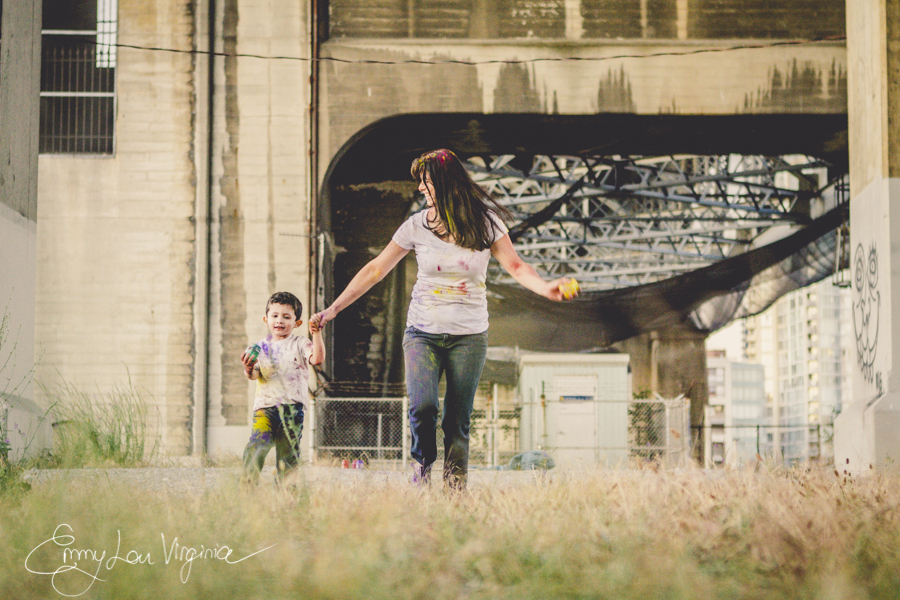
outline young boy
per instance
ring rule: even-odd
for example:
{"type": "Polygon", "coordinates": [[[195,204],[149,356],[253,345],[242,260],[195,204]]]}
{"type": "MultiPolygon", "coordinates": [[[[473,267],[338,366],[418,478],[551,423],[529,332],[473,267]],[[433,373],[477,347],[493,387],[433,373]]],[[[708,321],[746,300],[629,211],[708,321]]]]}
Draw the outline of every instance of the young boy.
{"type": "Polygon", "coordinates": [[[245,481],[255,483],[272,446],[276,448],[277,480],[281,480],[298,466],[304,411],[308,396],[309,364],[318,365],[324,361],[325,353],[319,322],[312,318],[309,328],[312,340],[292,333],[294,329],[302,324],[300,317],[302,306],[298,298],[289,292],[277,292],[268,299],[264,320],[269,330],[267,337],[256,344],[260,347],[258,359],[254,359],[245,352],[241,356],[245,374],[249,379],[257,381],[251,435],[243,457],[245,481]]]}

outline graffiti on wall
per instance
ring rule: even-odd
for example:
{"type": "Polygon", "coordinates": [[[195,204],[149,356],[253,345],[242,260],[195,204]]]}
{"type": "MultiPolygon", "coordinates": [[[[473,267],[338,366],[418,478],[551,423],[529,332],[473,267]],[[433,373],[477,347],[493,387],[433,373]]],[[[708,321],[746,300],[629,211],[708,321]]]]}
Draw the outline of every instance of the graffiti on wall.
{"type": "Polygon", "coordinates": [[[873,244],[867,254],[860,243],[856,249],[853,268],[854,291],[853,312],[853,320],[856,343],[858,365],[866,381],[871,384],[876,383],[880,394],[882,385],[880,374],[876,377],[874,365],[877,349],[880,315],[880,292],[878,288],[878,260],[876,248],[873,244]]]}

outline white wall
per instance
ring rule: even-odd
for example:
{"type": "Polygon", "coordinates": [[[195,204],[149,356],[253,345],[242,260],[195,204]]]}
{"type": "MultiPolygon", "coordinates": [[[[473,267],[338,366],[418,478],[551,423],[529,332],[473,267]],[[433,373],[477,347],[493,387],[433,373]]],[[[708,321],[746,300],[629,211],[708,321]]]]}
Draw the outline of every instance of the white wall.
{"type": "Polygon", "coordinates": [[[3,322],[0,344],[0,434],[6,433],[12,447],[13,456],[20,456],[27,445],[33,452],[49,444],[49,423],[43,418],[46,411],[33,402],[34,395],[33,374],[35,354],[35,312],[36,224],[0,202],[0,304],[0,318],[3,322]],[[9,428],[5,433],[1,428],[9,428]]]}

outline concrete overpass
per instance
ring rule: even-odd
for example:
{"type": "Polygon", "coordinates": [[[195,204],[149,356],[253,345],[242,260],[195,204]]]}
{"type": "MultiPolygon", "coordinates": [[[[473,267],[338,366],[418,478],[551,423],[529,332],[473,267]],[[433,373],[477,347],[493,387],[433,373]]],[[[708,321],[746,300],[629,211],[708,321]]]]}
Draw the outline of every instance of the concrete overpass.
{"type": "MultiPolygon", "coordinates": [[[[897,387],[890,316],[894,312],[892,249],[897,171],[897,0],[803,0],[775,5],[765,0],[601,0],[407,1],[257,2],[250,0],[118,0],[114,151],[105,155],[45,154],[15,198],[4,197],[3,231],[35,241],[35,280],[30,272],[3,278],[2,292],[34,290],[33,297],[16,299],[20,307],[35,306],[37,378],[105,390],[127,375],[153,398],[165,450],[176,455],[236,448],[245,442],[251,391],[233,363],[249,338],[260,335],[259,307],[274,287],[299,290],[308,308],[326,299],[331,274],[338,278],[383,241],[381,228],[358,227],[351,244],[331,247],[340,219],[352,226],[365,206],[387,221],[400,218],[413,194],[404,174],[408,155],[441,144],[472,152],[532,153],[547,147],[560,154],[617,148],[617,152],[728,152],[755,144],[760,155],[800,151],[850,165],[852,247],[865,257],[854,268],[857,306],[863,297],[880,299],[877,337],[869,312],[861,323],[855,396],[861,402],[850,421],[844,461],[859,469],[900,454],[884,440],[900,426],[888,418],[897,387]],[[385,151],[395,138],[407,140],[394,161],[385,151]],[[324,268],[334,255],[336,270],[324,268]]],[[[703,398],[702,331],[673,331],[627,342],[634,357],[657,353],[659,391],[703,398]],[[687,355],[691,369],[669,369],[687,355]]],[[[404,307],[362,306],[359,323],[369,342],[341,347],[364,365],[384,341],[384,321],[404,307]]],[[[21,4],[4,0],[3,69],[14,45],[7,28],[16,22],[27,36],[19,61],[35,48],[36,15],[9,8],[21,4]]],[[[3,70],[3,93],[27,102],[36,78],[11,80],[3,70]]],[[[19,136],[2,135],[0,143],[20,160],[33,160],[35,150],[19,136]]],[[[397,372],[378,366],[352,377],[396,380],[397,372]]],[[[372,295],[371,303],[404,296],[399,278],[393,296],[372,295]]],[[[3,133],[22,124],[3,117],[3,133]]]]}
{"type": "MultiPolygon", "coordinates": [[[[633,10],[591,2],[569,2],[557,12],[538,11],[528,3],[515,4],[523,21],[508,20],[505,3],[482,2],[472,12],[422,4],[409,8],[398,21],[408,26],[379,29],[376,9],[366,12],[353,3],[332,6],[329,39],[321,44],[320,92],[327,101],[320,106],[319,147],[331,160],[323,176],[317,209],[321,251],[317,301],[324,304],[377,249],[383,246],[413,200],[414,188],[407,174],[408,161],[426,149],[447,146],[464,156],[514,154],[526,164],[539,154],[633,156],[758,154],[768,156],[804,154],[827,160],[834,173],[846,173],[846,61],[843,2],[801,3],[773,12],[747,2],[634,3],[633,10]],[[632,39],[618,37],[624,30],[634,33],[632,39]],[[807,42],[783,44],[791,36],[807,42]]],[[[633,355],[635,387],[673,396],[684,394],[693,400],[694,423],[698,425],[707,396],[704,340],[709,331],[678,317],[623,339],[585,328],[580,318],[554,325],[555,335],[541,341],[540,327],[525,326],[547,316],[525,311],[505,317],[495,310],[490,343],[540,349],[614,347],[633,355]]],[[[400,340],[408,283],[413,278],[400,271],[342,315],[331,332],[344,350],[332,354],[331,373],[336,381],[371,381],[373,394],[381,393],[377,383],[402,383],[400,340]]]]}

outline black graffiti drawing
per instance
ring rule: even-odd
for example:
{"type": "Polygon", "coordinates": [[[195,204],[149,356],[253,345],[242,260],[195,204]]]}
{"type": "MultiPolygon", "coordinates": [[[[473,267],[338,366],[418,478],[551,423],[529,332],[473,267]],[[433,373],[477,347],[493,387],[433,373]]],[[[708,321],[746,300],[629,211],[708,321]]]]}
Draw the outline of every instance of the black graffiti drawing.
{"type": "Polygon", "coordinates": [[[854,281],[855,297],[853,305],[853,321],[856,340],[858,366],[867,382],[872,383],[874,378],[874,363],[877,350],[877,346],[880,315],[880,293],[877,288],[878,284],[878,263],[876,249],[874,245],[870,248],[867,257],[862,244],[858,244],[854,259],[854,281]]]}

